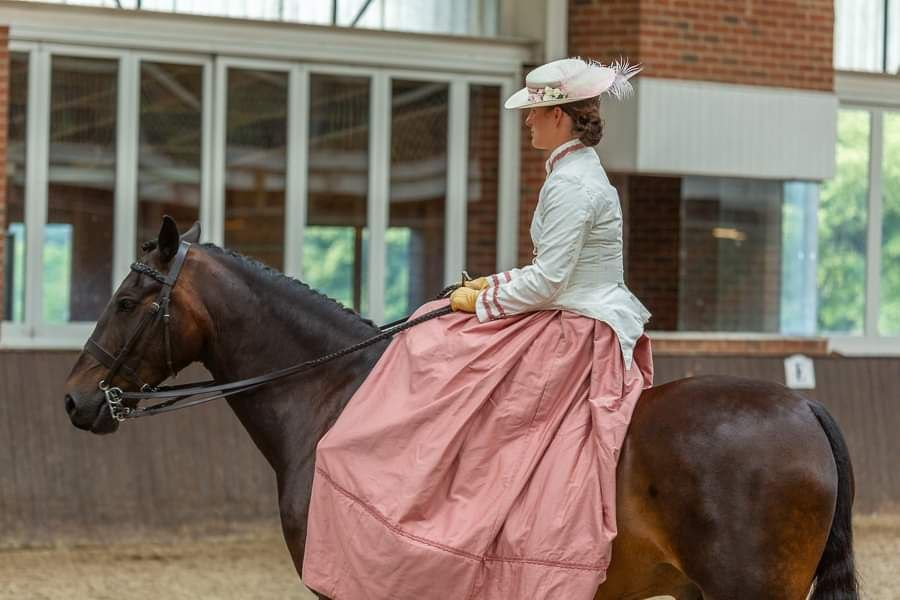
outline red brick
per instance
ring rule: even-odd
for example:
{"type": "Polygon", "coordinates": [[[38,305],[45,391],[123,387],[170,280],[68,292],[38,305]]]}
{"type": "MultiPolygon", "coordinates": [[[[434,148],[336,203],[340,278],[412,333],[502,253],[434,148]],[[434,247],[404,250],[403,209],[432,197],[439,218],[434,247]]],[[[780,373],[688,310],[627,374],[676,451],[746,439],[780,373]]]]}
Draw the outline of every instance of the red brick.
{"type": "Polygon", "coordinates": [[[600,0],[588,2],[569,0],[569,53],[608,62],[622,55],[644,64],[644,74],[657,77],[829,91],[833,89],[833,0],[788,0],[781,2],[766,0],[747,0],[737,7],[733,3],[710,0],[683,2],[660,0],[600,0]],[[739,64],[743,68],[720,68],[739,64]]]}

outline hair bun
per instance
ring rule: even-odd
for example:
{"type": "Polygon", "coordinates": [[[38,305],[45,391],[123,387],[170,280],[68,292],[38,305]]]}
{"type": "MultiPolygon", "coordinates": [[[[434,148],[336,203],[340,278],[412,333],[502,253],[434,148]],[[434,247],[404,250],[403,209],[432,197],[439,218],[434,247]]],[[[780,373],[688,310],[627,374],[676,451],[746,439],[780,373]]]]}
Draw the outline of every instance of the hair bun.
{"type": "Polygon", "coordinates": [[[572,133],[578,136],[579,140],[587,146],[594,146],[599,143],[603,135],[603,121],[599,114],[599,101],[595,98],[559,105],[561,109],[573,120],[572,133]]]}

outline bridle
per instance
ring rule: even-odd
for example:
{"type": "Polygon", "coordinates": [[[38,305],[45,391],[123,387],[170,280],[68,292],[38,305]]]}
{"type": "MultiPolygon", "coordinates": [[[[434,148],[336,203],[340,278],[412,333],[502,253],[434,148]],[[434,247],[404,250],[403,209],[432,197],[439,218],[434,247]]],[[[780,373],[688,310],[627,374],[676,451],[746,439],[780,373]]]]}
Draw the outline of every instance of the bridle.
{"type": "Polygon", "coordinates": [[[86,342],[85,350],[109,370],[106,375],[98,384],[99,389],[105,393],[113,417],[120,421],[127,416],[129,408],[122,405],[122,389],[112,386],[113,379],[118,375],[138,386],[141,392],[157,392],[156,387],[142,380],[137,372],[125,363],[140,338],[149,327],[161,320],[163,324],[166,361],[170,377],[174,377],[176,373],[173,362],[171,346],[170,323],[171,316],[169,310],[172,292],[191,246],[190,242],[181,241],[176,254],[172,260],[168,275],[164,275],[152,267],[139,261],[131,264],[130,270],[150,277],[163,284],[155,300],[151,305],[151,310],[145,314],[117,355],[113,356],[93,336],[86,342]]]}
{"type": "MultiPolygon", "coordinates": [[[[168,276],[144,263],[136,262],[130,266],[131,271],[148,276],[161,283],[162,287],[151,307],[151,311],[145,314],[117,355],[113,356],[93,336],[85,343],[85,350],[108,369],[106,376],[98,382],[98,387],[103,392],[112,417],[117,421],[163,413],[196,405],[257,389],[272,382],[307,371],[315,367],[360,350],[423,322],[451,313],[450,305],[429,312],[413,319],[406,318],[381,326],[380,333],[358,343],[323,356],[251,378],[220,384],[213,380],[178,385],[157,387],[143,381],[134,369],[125,364],[137,343],[150,326],[161,320],[163,325],[166,360],[170,376],[177,376],[172,357],[169,308],[172,290],[176,284],[191,245],[188,241],[181,241],[177,252],[171,263],[168,276]],[[113,379],[117,374],[139,387],[140,392],[126,392],[112,384],[113,379]],[[136,406],[142,400],[160,400],[156,404],[145,407],[136,406]],[[134,401],[134,406],[127,406],[124,401],[134,401]]],[[[447,297],[457,286],[446,287],[437,298],[447,297]]],[[[464,271],[461,286],[470,277],[464,271]]]]}

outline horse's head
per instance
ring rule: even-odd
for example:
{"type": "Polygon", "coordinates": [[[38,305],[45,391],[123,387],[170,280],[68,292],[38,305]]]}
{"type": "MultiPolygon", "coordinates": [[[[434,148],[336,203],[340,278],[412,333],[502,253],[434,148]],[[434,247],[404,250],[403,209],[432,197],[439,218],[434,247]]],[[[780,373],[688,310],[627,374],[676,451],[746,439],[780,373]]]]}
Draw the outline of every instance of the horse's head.
{"type": "Polygon", "coordinates": [[[199,222],[181,237],[173,219],[165,216],[156,243],[145,244],[146,253],[120,285],[97,322],[96,327],[68,377],[65,387],[65,410],[76,427],[96,433],[111,433],[117,429],[118,423],[111,412],[104,389],[115,388],[124,392],[157,385],[179,369],[196,360],[202,348],[203,340],[197,294],[190,291],[198,289],[195,260],[188,260],[188,243],[196,243],[200,235],[199,222]]]}

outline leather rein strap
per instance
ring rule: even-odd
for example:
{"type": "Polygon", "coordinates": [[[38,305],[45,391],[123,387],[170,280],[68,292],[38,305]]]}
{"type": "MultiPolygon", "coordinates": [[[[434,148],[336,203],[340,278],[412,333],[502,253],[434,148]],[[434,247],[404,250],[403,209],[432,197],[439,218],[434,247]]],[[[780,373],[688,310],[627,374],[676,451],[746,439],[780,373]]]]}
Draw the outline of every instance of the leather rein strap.
{"type": "MultiPolygon", "coordinates": [[[[451,313],[450,306],[442,307],[411,320],[404,319],[382,326],[380,333],[361,342],[320,357],[248,379],[219,384],[212,380],[179,385],[155,387],[143,382],[135,370],[125,364],[126,359],[146,329],[162,315],[164,326],[167,365],[172,378],[176,375],[172,359],[169,328],[169,306],[171,295],[191,245],[182,240],[167,277],[138,261],[130,266],[133,271],[153,277],[163,285],[151,310],[139,323],[118,355],[114,357],[91,337],[84,348],[110,371],[98,385],[104,393],[113,418],[119,421],[169,412],[255,390],[266,385],[310,370],[318,366],[363,349],[423,322],[451,313]],[[110,384],[118,373],[140,387],[140,392],[126,392],[110,384]],[[147,407],[136,406],[141,401],[160,401],[147,407]]],[[[450,286],[441,292],[439,298],[446,297],[457,286],[450,286]]]]}

